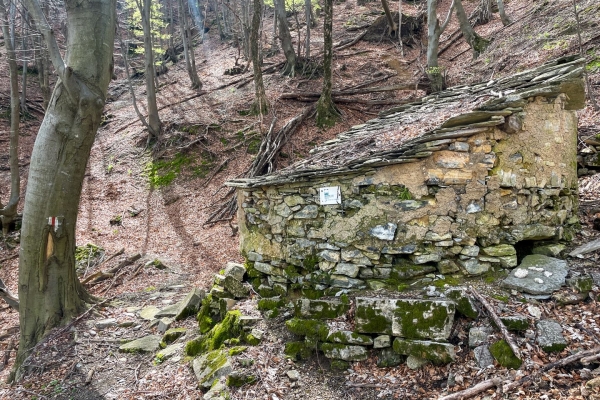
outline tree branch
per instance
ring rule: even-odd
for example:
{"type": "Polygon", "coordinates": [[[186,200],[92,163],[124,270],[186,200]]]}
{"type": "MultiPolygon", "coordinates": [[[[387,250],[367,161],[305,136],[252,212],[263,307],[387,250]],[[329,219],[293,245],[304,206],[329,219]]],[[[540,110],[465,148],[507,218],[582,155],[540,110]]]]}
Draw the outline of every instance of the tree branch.
{"type": "Polygon", "coordinates": [[[19,302],[18,298],[11,293],[5,285],[3,281],[0,278],[0,298],[1,298],[11,307],[17,311],[19,311],[19,302]]]}

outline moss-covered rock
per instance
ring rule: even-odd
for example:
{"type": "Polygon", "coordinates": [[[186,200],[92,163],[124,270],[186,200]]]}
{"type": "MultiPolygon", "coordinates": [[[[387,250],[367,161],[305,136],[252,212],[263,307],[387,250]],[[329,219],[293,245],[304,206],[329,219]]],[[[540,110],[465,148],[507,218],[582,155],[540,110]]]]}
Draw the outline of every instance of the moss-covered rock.
{"type": "Polygon", "coordinates": [[[200,333],[205,333],[209,331],[219,320],[219,304],[218,299],[209,294],[201,301],[201,305],[196,318],[199,324],[200,333]]]}
{"type": "Polygon", "coordinates": [[[215,350],[204,354],[196,358],[192,361],[192,367],[200,387],[207,389],[211,387],[215,381],[216,381],[221,377],[229,375],[233,370],[232,366],[227,356],[227,351],[223,350],[215,350]]]}
{"type": "Polygon", "coordinates": [[[132,341],[124,344],[119,347],[119,351],[125,353],[146,353],[153,352],[159,349],[160,347],[161,336],[157,335],[150,335],[132,341]]]}
{"type": "Polygon", "coordinates": [[[345,304],[338,300],[312,300],[301,298],[294,303],[295,316],[304,318],[315,319],[333,319],[343,315],[349,310],[349,304],[345,304]]]}
{"type": "Polygon", "coordinates": [[[170,329],[169,329],[163,334],[162,339],[160,343],[161,348],[165,348],[169,344],[173,342],[177,339],[182,336],[187,332],[187,328],[172,328],[170,329]]]}
{"type": "Polygon", "coordinates": [[[226,385],[229,387],[240,387],[249,384],[254,384],[257,380],[256,376],[254,375],[236,371],[228,375],[226,379],[226,385]]]}
{"type": "Polygon", "coordinates": [[[239,322],[241,315],[240,311],[235,310],[227,313],[223,321],[217,324],[208,332],[204,335],[187,343],[185,349],[186,356],[195,356],[199,354],[218,349],[222,347],[226,340],[236,338],[238,338],[243,331],[239,322]]]}
{"type": "Polygon", "coordinates": [[[421,339],[444,340],[449,337],[454,319],[455,309],[455,303],[449,300],[394,299],[376,298],[356,298],[356,310],[355,315],[356,331],[362,333],[369,333],[390,334],[410,339],[421,339]]]}
{"type": "Polygon", "coordinates": [[[204,290],[198,288],[194,288],[182,301],[177,304],[177,308],[175,314],[175,320],[182,320],[197,313],[201,304],[202,299],[207,295],[204,290]]]}
{"type": "Polygon", "coordinates": [[[505,340],[501,340],[496,342],[489,347],[489,350],[492,355],[498,362],[502,366],[507,368],[518,369],[522,365],[522,360],[517,357],[513,352],[508,344],[505,340]]]}
{"type": "Polygon", "coordinates": [[[303,319],[297,318],[292,318],[285,323],[289,331],[296,335],[318,340],[321,341],[325,341],[329,334],[329,329],[326,323],[318,320],[303,319]]]}
{"type": "Polygon", "coordinates": [[[364,346],[349,345],[337,343],[323,343],[318,347],[324,354],[327,358],[334,359],[338,359],[346,361],[359,361],[366,360],[368,356],[367,350],[364,346]]]}
{"type": "Polygon", "coordinates": [[[365,335],[350,331],[338,331],[330,334],[327,338],[327,342],[346,344],[353,344],[367,346],[373,345],[373,340],[371,336],[365,335]]]}
{"type": "Polygon", "coordinates": [[[314,350],[314,346],[309,345],[304,341],[292,341],[290,342],[286,342],[284,352],[285,355],[293,360],[305,360],[309,358],[314,350]]]}
{"type": "Polygon", "coordinates": [[[263,311],[274,310],[284,306],[285,304],[285,300],[280,297],[274,297],[270,298],[263,298],[258,300],[257,309],[263,311]]]}
{"type": "Polygon", "coordinates": [[[594,281],[590,275],[581,275],[567,279],[567,284],[572,288],[576,290],[577,292],[586,294],[589,293],[594,285],[594,281]]]}
{"type": "Polygon", "coordinates": [[[411,355],[428,360],[435,364],[448,364],[456,359],[455,347],[451,344],[438,342],[415,340],[407,340],[399,338],[395,338],[393,344],[393,350],[398,353],[407,356],[411,355]]]}
{"type": "Polygon", "coordinates": [[[452,299],[456,304],[456,311],[462,315],[468,318],[475,319],[479,316],[479,311],[469,295],[466,288],[462,287],[455,288],[451,288],[444,293],[446,297],[452,299]]]}
{"type": "Polygon", "coordinates": [[[229,353],[228,351],[229,356],[235,356],[240,354],[244,352],[248,348],[245,346],[234,346],[236,347],[229,348],[229,353]]]}
{"type": "Polygon", "coordinates": [[[530,327],[528,318],[526,316],[518,314],[520,315],[502,316],[499,317],[502,322],[509,331],[525,331],[530,327]]]}
{"type": "Polygon", "coordinates": [[[562,328],[560,324],[552,320],[541,320],[536,323],[537,339],[538,345],[546,352],[559,352],[565,349],[567,343],[562,333],[562,328]]]}
{"type": "Polygon", "coordinates": [[[377,360],[376,365],[381,368],[391,367],[395,367],[401,364],[405,361],[406,357],[394,351],[391,347],[387,347],[382,349],[377,352],[377,360]]]}
{"type": "Polygon", "coordinates": [[[343,371],[347,370],[350,366],[350,362],[338,359],[331,359],[330,362],[330,369],[334,371],[343,371]]]}

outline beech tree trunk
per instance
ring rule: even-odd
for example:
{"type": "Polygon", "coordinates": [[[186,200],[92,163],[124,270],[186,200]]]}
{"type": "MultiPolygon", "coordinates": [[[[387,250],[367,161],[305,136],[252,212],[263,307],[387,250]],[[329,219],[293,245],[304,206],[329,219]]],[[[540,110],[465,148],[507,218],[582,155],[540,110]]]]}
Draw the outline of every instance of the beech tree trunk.
{"type": "Polygon", "coordinates": [[[256,97],[253,111],[257,114],[265,114],[268,110],[268,102],[266,96],[262,74],[261,65],[261,61],[259,41],[259,34],[263,5],[262,0],[253,0],[253,12],[250,39],[250,47],[253,66],[255,90],[256,97]]]}
{"type": "Polygon", "coordinates": [[[184,5],[183,0],[179,0],[180,18],[180,27],[184,51],[184,55],[186,66],[191,82],[191,87],[194,89],[202,89],[202,84],[197,73],[193,47],[191,41],[191,32],[189,28],[187,6],[184,5]]]}
{"type": "Polygon", "coordinates": [[[20,340],[16,363],[11,378],[17,378],[21,375],[20,366],[37,342],[54,327],[66,324],[85,309],[87,301],[93,300],[80,283],[75,273],[75,230],[82,184],[89,155],[100,122],[108,85],[112,75],[112,61],[116,16],[116,0],[66,0],[66,22],[68,30],[65,59],[63,60],[52,30],[46,21],[36,0],[24,1],[47,45],[51,59],[59,78],[38,133],[32,154],[23,217],[19,264],[20,340]]]}
{"type": "Polygon", "coordinates": [[[161,122],[158,113],[158,109],[156,99],[156,92],[154,59],[152,43],[152,37],[150,21],[151,5],[151,0],[136,0],[137,5],[141,15],[144,36],[146,92],[148,117],[148,122],[150,137],[158,138],[161,130],[161,122]]]}
{"type": "Polygon", "coordinates": [[[509,25],[511,22],[510,18],[507,15],[505,11],[504,5],[504,1],[502,0],[497,0],[498,8],[500,17],[503,24],[505,26],[509,25]]]}
{"type": "Polygon", "coordinates": [[[323,67],[323,86],[321,96],[317,102],[316,111],[316,124],[320,127],[330,127],[334,125],[339,115],[332,101],[332,55],[333,51],[332,34],[333,4],[333,0],[325,0],[323,5],[324,21],[324,44],[323,67]]]}
{"type": "Polygon", "coordinates": [[[9,68],[10,82],[10,108],[11,112],[10,125],[10,146],[9,153],[11,180],[11,186],[10,197],[7,205],[3,206],[0,198],[0,220],[2,223],[3,232],[6,236],[10,224],[17,215],[17,208],[20,197],[20,188],[19,165],[18,155],[20,114],[19,99],[18,76],[18,67],[16,61],[16,56],[12,42],[10,39],[8,15],[4,4],[4,0],[0,0],[0,17],[6,50],[6,54],[9,68]]]}
{"type": "Polygon", "coordinates": [[[462,0],[454,0],[457,16],[459,20],[460,26],[461,31],[467,42],[473,50],[473,58],[476,58],[486,49],[490,42],[477,34],[473,29],[464,10],[462,3],[462,0]]]}
{"type": "Polygon", "coordinates": [[[311,17],[311,0],[305,0],[305,14],[306,26],[305,49],[305,56],[307,59],[310,58],[310,48],[311,28],[312,24],[311,17]]]}
{"type": "Polygon", "coordinates": [[[438,64],[438,56],[439,40],[441,35],[447,27],[455,5],[454,0],[451,6],[446,19],[442,25],[440,25],[437,15],[437,0],[428,0],[427,3],[428,36],[427,59],[427,66],[426,73],[430,82],[432,92],[436,92],[441,91],[444,87],[444,78],[441,69],[438,64]]]}
{"type": "Polygon", "coordinates": [[[295,76],[297,60],[295,51],[294,50],[285,10],[285,0],[274,0],[275,6],[275,10],[279,24],[279,36],[286,60],[286,65],[284,69],[284,74],[292,77],[295,76]]]}
{"type": "Polygon", "coordinates": [[[25,28],[28,24],[29,16],[27,12],[24,12],[24,20],[22,28],[22,48],[23,52],[22,71],[22,78],[21,103],[21,108],[23,112],[27,112],[26,97],[27,99],[27,71],[28,67],[27,56],[27,36],[25,33],[25,28]]]}
{"type": "Polygon", "coordinates": [[[384,10],[386,17],[388,21],[388,26],[390,30],[389,34],[393,37],[393,36],[397,31],[397,26],[392,16],[387,0],[381,0],[382,6],[384,10]]]}

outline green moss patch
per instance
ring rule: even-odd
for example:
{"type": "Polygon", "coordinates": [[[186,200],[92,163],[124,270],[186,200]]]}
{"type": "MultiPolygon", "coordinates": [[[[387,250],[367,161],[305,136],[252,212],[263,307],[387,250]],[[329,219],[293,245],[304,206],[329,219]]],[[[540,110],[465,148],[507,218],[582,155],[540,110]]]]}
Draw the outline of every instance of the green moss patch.
{"type": "Polygon", "coordinates": [[[507,342],[504,340],[500,340],[491,345],[489,349],[492,355],[498,362],[502,366],[508,368],[516,369],[520,368],[522,362],[519,358],[515,356],[507,342]]]}
{"type": "Polygon", "coordinates": [[[240,336],[242,330],[240,324],[240,320],[241,314],[239,310],[228,311],[222,322],[217,324],[208,332],[204,335],[187,343],[185,349],[186,356],[195,356],[199,354],[214,350],[219,349],[223,346],[226,340],[237,338],[240,336]]]}
{"type": "Polygon", "coordinates": [[[296,335],[301,336],[305,336],[309,338],[317,339],[321,341],[325,341],[329,334],[329,329],[326,323],[318,320],[314,320],[295,318],[286,321],[286,326],[290,332],[296,335]]]}

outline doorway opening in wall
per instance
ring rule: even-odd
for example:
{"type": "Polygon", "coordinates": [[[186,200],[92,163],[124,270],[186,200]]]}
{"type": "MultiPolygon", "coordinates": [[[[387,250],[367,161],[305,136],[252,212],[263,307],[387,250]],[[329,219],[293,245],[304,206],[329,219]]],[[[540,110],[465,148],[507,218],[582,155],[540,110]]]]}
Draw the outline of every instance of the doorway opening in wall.
{"type": "Polygon", "coordinates": [[[526,240],[522,241],[516,242],[514,246],[516,251],[517,259],[518,264],[520,264],[525,256],[532,254],[534,246],[536,242],[531,240],[526,240]]]}

